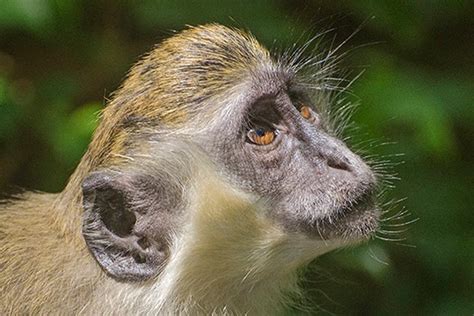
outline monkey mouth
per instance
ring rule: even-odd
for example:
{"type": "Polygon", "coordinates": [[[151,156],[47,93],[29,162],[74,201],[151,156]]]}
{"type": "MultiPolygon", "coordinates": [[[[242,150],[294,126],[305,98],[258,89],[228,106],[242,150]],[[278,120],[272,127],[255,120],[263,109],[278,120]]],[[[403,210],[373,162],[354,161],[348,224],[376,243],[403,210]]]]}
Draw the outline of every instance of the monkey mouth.
{"type": "Polygon", "coordinates": [[[376,204],[373,192],[367,192],[350,201],[345,205],[336,210],[332,214],[320,219],[315,223],[317,236],[322,239],[327,240],[341,239],[346,242],[355,242],[367,239],[377,230],[379,223],[380,211],[376,204]]]}

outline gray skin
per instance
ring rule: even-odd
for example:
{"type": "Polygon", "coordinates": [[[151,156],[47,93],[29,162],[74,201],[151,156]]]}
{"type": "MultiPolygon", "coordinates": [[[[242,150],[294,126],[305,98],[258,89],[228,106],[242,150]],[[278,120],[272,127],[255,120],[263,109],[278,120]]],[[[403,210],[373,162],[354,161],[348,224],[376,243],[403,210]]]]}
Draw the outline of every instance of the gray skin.
{"type": "Polygon", "coordinates": [[[329,239],[333,238],[354,239],[362,239],[374,232],[378,225],[378,211],[374,203],[374,198],[376,187],[376,178],[373,172],[361,158],[350,150],[343,142],[330,134],[320,115],[305,93],[297,84],[291,74],[280,71],[264,70],[253,74],[243,90],[245,94],[239,93],[231,99],[239,101],[227,106],[224,111],[233,111],[229,116],[234,120],[216,126],[206,133],[200,143],[211,157],[222,166],[227,178],[241,189],[258,194],[261,198],[270,203],[269,214],[279,225],[291,232],[302,232],[314,238],[329,239]],[[247,136],[249,129],[262,127],[275,130],[277,136],[272,143],[267,145],[254,144],[247,136]],[[314,120],[307,120],[300,113],[299,109],[302,104],[310,106],[314,120]]]}
{"type": "MultiPolygon", "coordinates": [[[[376,178],[369,167],[341,141],[332,135],[325,126],[325,122],[291,73],[271,67],[263,67],[250,73],[224,99],[233,101],[215,101],[217,124],[212,124],[189,139],[206,154],[228,181],[241,190],[252,193],[269,204],[267,216],[288,232],[302,233],[316,239],[339,239],[350,241],[365,239],[376,230],[378,223],[378,211],[375,205],[376,178]],[[262,126],[275,131],[276,137],[272,143],[267,145],[257,145],[247,137],[248,131],[262,126]],[[313,120],[304,119],[299,110],[303,103],[312,108],[313,120]]],[[[83,234],[90,251],[101,266],[110,276],[122,281],[141,281],[157,275],[169,256],[170,232],[179,230],[187,219],[185,198],[181,193],[181,188],[173,184],[172,177],[160,173],[160,163],[156,161],[142,161],[136,156],[131,169],[124,166],[92,172],[83,182],[84,223],[83,234]]],[[[146,136],[139,130],[134,142],[139,143],[151,140],[158,144],[162,136],[150,134],[146,136]]],[[[153,157],[162,150],[157,144],[148,154],[153,157]]],[[[181,172],[178,165],[175,173],[181,172]]]]}

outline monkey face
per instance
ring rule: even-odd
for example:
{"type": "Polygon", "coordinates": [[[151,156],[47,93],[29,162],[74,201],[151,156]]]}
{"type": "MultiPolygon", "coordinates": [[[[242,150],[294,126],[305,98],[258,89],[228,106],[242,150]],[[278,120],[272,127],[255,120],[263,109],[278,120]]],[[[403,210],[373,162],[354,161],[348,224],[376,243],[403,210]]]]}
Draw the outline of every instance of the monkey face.
{"type": "Polygon", "coordinates": [[[217,126],[208,134],[204,145],[217,162],[223,165],[227,176],[240,188],[256,194],[270,205],[267,215],[278,225],[291,232],[301,232],[314,238],[327,239],[341,239],[352,241],[367,237],[377,228],[378,213],[374,198],[376,187],[376,177],[364,161],[331,133],[324,118],[302,89],[291,82],[291,76],[281,72],[262,74],[253,78],[247,83],[247,95],[234,96],[240,103],[231,104],[223,111],[228,122],[217,126]]]}
{"type": "Polygon", "coordinates": [[[201,263],[217,255],[224,271],[235,262],[247,261],[242,265],[253,271],[256,251],[266,258],[271,254],[279,265],[285,262],[292,267],[312,259],[332,247],[366,238],[377,228],[378,214],[375,202],[376,178],[364,161],[335,136],[320,108],[308,95],[295,67],[273,60],[268,52],[253,38],[241,32],[216,25],[210,25],[188,30],[169,39],[134,67],[112,103],[106,109],[85,161],[92,170],[82,181],[83,235],[91,253],[107,273],[119,280],[140,281],[156,276],[169,260],[182,263],[186,256],[188,266],[201,263]],[[329,248],[326,240],[336,241],[329,248]],[[198,255],[204,260],[194,260],[198,255]]]}

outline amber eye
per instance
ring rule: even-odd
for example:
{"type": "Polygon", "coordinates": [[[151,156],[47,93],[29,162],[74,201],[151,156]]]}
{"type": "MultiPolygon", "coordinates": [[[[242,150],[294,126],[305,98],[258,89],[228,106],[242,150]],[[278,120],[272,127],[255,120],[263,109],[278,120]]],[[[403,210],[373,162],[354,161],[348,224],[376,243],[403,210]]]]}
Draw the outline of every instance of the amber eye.
{"type": "Polygon", "coordinates": [[[251,129],[247,134],[247,136],[252,143],[259,145],[267,145],[271,143],[272,143],[275,138],[276,134],[274,130],[266,129],[268,128],[258,127],[260,128],[251,129]]]}
{"type": "Polygon", "coordinates": [[[312,118],[312,116],[310,108],[307,106],[303,106],[300,108],[300,112],[302,116],[306,119],[308,119],[308,120],[312,118]]]}
{"type": "Polygon", "coordinates": [[[300,113],[302,116],[304,118],[310,122],[314,124],[319,125],[320,121],[319,116],[313,112],[309,106],[303,105],[300,109],[300,113]]]}

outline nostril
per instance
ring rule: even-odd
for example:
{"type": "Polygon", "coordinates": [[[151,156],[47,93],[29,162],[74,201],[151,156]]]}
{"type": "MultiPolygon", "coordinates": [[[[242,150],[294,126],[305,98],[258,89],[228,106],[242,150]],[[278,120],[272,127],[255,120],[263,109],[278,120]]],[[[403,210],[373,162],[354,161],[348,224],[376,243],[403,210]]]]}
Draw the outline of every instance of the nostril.
{"type": "Polygon", "coordinates": [[[349,164],[342,160],[338,160],[330,158],[327,161],[328,166],[332,168],[347,171],[351,171],[349,164]]]}

